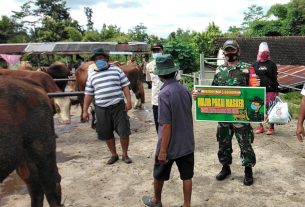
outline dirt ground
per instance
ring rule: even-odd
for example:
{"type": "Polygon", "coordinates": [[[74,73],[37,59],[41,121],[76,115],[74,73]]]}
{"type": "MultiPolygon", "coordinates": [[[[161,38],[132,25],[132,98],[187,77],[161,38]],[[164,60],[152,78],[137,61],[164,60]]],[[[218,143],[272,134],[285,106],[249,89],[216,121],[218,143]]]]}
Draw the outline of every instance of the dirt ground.
{"type": "MultiPolygon", "coordinates": [[[[68,207],[142,207],[141,196],[153,193],[152,179],[153,158],[157,139],[152,114],[150,102],[150,90],[146,89],[146,102],[143,110],[133,110],[129,112],[131,122],[132,134],[130,138],[129,156],[133,159],[133,163],[128,165],[120,161],[110,166],[105,164],[109,157],[109,153],[105,144],[97,139],[95,131],[91,129],[89,123],[79,124],[79,108],[73,108],[73,123],[69,126],[64,127],[57,125],[56,130],[59,136],[57,140],[57,156],[59,171],[62,177],[61,183],[63,203],[68,207]]],[[[194,130],[196,142],[195,157],[195,172],[193,183],[192,206],[214,207],[218,206],[229,207],[260,207],[264,206],[269,207],[277,206],[290,207],[305,206],[305,146],[297,141],[294,134],[296,121],[292,121],[289,125],[276,126],[276,134],[272,136],[262,135],[256,135],[253,146],[257,157],[257,164],[254,168],[254,184],[250,186],[243,186],[243,169],[239,155],[239,148],[235,138],[233,142],[234,150],[233,154],[232,175],[224,181],[216,181],[215,176],[221,168],[217,156],[218,144],[215,137],[216,123],[194,122],[194,130]]],[[[30,200],[26,188],[14,172],[0,187],[0,206],[7,207],[30,207],[30,200]]],[[[177,168],[174,165],[170,181],[165,183],[163,194],[163,207],[182,205],[183,200],[182,185],[177,168]]],[[[118,152],[121,153],[119,142],[117,143],[118,152]]]]}

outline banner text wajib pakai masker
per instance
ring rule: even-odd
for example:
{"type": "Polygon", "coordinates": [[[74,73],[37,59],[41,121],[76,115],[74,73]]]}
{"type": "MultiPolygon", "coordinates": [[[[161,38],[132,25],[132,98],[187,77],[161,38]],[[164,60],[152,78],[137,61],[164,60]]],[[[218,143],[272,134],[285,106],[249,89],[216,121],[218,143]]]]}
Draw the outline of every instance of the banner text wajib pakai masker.
{"type": "Polygon", "coordinates": [[[230,87],[208,86],[202,86],[198,85],[194,87],[198,95],[196,99],[196,110],[195,114],[196,120],[201,121],[233,122],[241,122],[245,123],[254,122],[260,122],[264,121],[265,105],[265,88],[261,87],[230,87]]]}

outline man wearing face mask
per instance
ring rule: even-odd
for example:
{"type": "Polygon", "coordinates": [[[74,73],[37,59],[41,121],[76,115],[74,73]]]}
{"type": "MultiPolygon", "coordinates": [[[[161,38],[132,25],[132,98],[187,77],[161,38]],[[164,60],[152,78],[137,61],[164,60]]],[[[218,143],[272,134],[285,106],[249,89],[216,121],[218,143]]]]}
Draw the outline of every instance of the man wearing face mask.
{"type": "MultiPolygon", "coordinates": [[[[256,157],[251,144],[253,142],[254,138],[253,130],[250,124],[246,123],[237,123],[219,122],[218,124],[216,136],[219,143],[219,147],[218,154],[219,162],[223,165],[222,169],[216,177],[217,180],[221,181],[228,177],[231,173],[230,165],[232,164],[232,138],[235,133],[238,143],[240,147],[240,153],[242,160],[242,164],[245,168],[244,185],[253,185],[253,175],[252,168],[256,163],[256,157]]],[[[219,66],[216,70],[212,85],[217,86],[249,86],[249,72],[250,64],[244,63],[239,60],[240,52],[240,48],[238,44],[235,40],[228,40],[223,44],[224,55],[226,60],[224,65],[219,66]]],[[[196,99],[197,94],[193,92],[193,98],[196,99]]]]}
{"type": "Polygon", "coordinates": [[[88,77],[86,84],[83,111],[83,119],[87,121],[89,120],[88,110],[90,103],[94,100],[97,121],[96,128],[99,139],[105,141],[112,155],[107,164],[112,164],[118,161],[119,157],[117,153],[113,131],[116,131],[119,136],[122,149],[122,160],[128,164],[132,162],[127,153],[129,144],[130,126],[129,119],[127,112],[132,108],[131,99],[129,88],[130,83],[123,71],[115,65],[111,65],[108,63],[109,59],[109,53],[100,48],[96,48],[93,52],[92,60],[94,60],[96,66],[94,71],[88,77]],[[127,103],[124,102],[124,96],[125,96],[127,103]]]}
{"type": "MultiPolygon", "coordinates": [[[[156,130],[158,133],[158,125],[159,127],[158,118],[158,98],[160,90],[163,84],[162,82],[156,74],[155,76],[156,62],[156,58],[162,56],[163,52],[163,45],[160,43],[154,43],[151,45],[151,49],[153,60],[146,65],[147,75],[146,80],[150,80],[152,83],[152,89],[151,87],[152,93],[151,100],[153,112],[153,114],[156,130]]],[[[175,78],[179,81],[181,78],[179,71],[176,74],[175,78]]]]}
{"type": "MultiPolygon", "coordinates": [[[[217,129],[217,139],[219,143],[219,147],[218,156],[220,162],[223,166],[221,171],[216,177],[217,180],[223,180],[231,174],[230,164],[232,163],[232,138],[235,133],[238,143],[240,147],[240,153],[242,160],[242,165],[245,166],[245,176],[243,181],[245,185],[252,185],[253,181],[253,177],[252,168],[256,163],[256,157],[253,149],[251,145],[254,139],[253,129],[250,124],[246,123],[225,123],[219,122],[217,129]]],[[[249,86],[249,69],[251,65],[243,62],[239,60],[240,52],[240,48],[238,44],[235,40],[227,40],[223,46],[224,54],[226,61],[224,65],[220,66],[216,69],[216,73],[213,80],[212,85],[217,86],[249,86]]]]}

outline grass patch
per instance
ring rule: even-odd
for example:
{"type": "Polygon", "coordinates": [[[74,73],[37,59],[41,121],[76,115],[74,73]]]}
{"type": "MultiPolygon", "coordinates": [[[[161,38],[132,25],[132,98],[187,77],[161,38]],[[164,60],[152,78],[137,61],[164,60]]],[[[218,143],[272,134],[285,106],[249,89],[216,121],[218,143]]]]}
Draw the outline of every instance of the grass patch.
{"type": "Polygon", "coordinates": [[[302,94],[301,96],[300,92],[291,92],[284,94],[280,94],[280,98],[283,99],[281,100],[288,103],[288,107],[293,119],[297,119],[300,105],[302,98],[302,94]]]}

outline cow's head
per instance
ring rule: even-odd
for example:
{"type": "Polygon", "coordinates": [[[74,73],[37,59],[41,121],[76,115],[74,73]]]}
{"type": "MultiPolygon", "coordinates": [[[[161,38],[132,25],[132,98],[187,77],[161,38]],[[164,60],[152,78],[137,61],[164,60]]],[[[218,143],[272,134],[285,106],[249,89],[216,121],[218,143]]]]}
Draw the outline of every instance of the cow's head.
{"type": "Polygon", "coordinates": [[[59,98],[54,98],[55,107],[56,111],[59,116],[59,121],[64,124],[70,124],[71,122],[71,115],[70,111],[71,107],[71,102],[70,97],[57,97],[59,98]]]}

